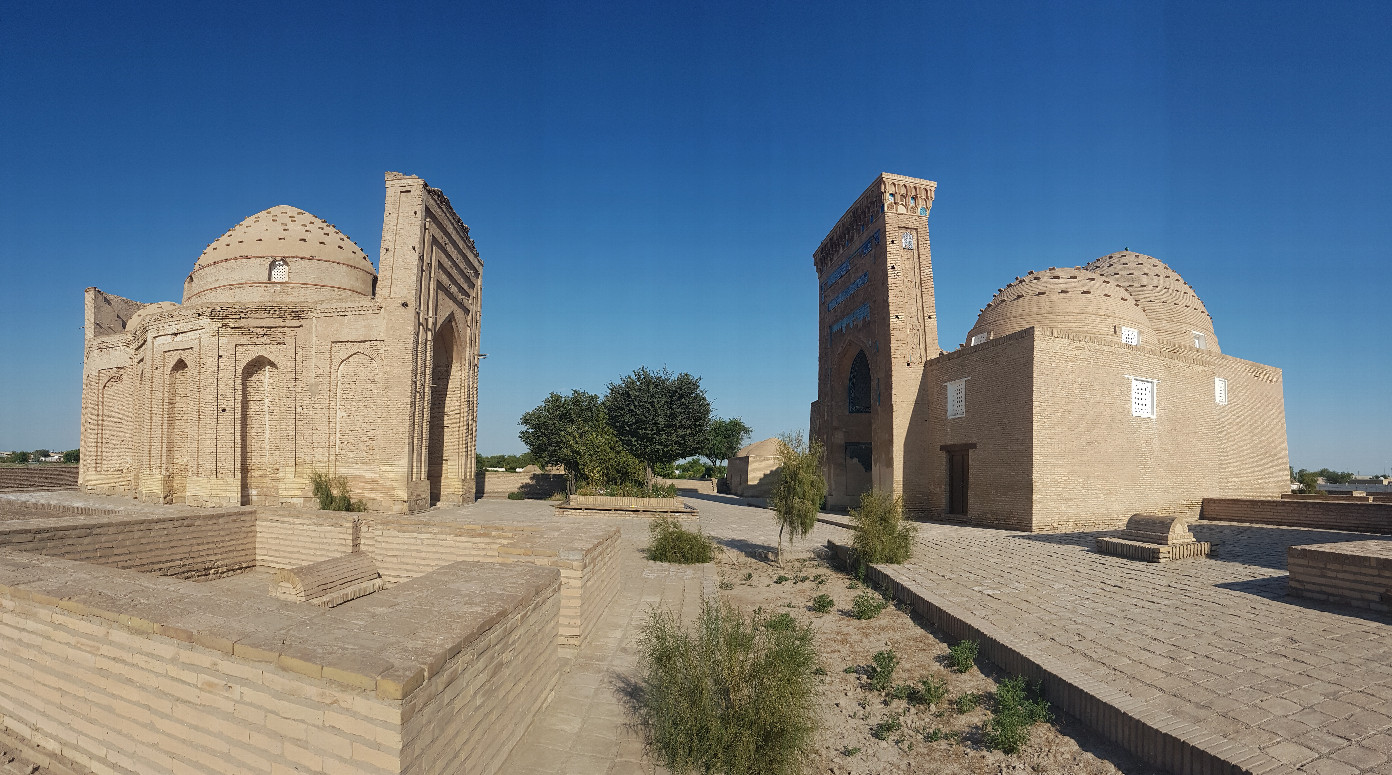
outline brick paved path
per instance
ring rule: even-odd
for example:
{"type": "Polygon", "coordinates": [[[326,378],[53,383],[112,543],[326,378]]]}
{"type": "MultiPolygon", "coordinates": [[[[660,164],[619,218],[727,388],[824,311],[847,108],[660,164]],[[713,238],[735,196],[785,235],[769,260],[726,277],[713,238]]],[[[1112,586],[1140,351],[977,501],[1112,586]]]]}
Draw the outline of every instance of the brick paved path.
{"type": "MultiPolygon", "coordinates": [[[[701,595],[716,593],[717,571],[712,565],[682,566],[647,562],[639,550],[647,544],[647,523],[637,519],[600,520],[621,526],[625,545],[620,591],[607,610],[590,643],[583,647],[560,682],[555,697],[533,722],[501,770],[510,775],[624,775],[654,772],[652,762],[644,760],[642,744],[627,711],[625,689],[636,676],[638,635],[649,607],[659,603],[679,611],[688,621],[699,609],[701,595]]],[[[776,546],[777,529],[768,510],[738,506],[733,498],[688,498],[687,502],[700,510],[700,528],[734,551],[759,551],[776,546]]],[[[517,508],[517,502],[481,502],[469,508],[477,519],[490,514],[514,518],[523,513],[536,520],[549,518],[538,510],[517,508]]],[[[845,531],[819,524],[813,535],[795,544],[785,542],[790,557],[802,554],[832,538],[840,538],[845,531]]]]}
{"type": "Polygon", "coordinates": [[[1129,706],[1185,736],[1256,772],[1297,771],[1333,775],[1392,771],[1392,620],[1285,596],[1285,550],[1292,545],[1368,539],[1362,534],[1201,522],[1192,527],[1197,539],[1215,543],[1215,558],[1153,565],[1092,552],[1094,534],[1034,535],[946,525],[921,526],[915,558],[905,566],[882,566],[882,570],[928,600],[955,611],[962,620],[987,627],[1005,646],[1082,682],[1107,687],[1117,706],[1129,706]]]}

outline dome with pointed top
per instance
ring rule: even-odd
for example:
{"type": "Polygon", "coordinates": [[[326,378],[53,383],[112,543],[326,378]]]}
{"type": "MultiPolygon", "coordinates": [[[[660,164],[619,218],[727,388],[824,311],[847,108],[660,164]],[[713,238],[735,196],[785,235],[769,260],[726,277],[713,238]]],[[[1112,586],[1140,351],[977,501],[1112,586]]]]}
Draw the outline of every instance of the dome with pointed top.
{"type": "Polygon", "coordinates": [[[347,300],[372,296],[376,271],[364,252],[336,228],[304,210],[280,204],[246,218],[206,248],[185,282],[184,303],[269,301],[292,302],[347,300]]]}
{"type": "Polygon", "coordinates": [[[1127,250],[1122,250],[1097,259],[1084,267],[1125,288],[1145,311],[1163,343],[1188,347],[1199,347],[1221,353],[1210,315],[1192,287],[1172,269],[1154,257],[1127,250]]]}
{"type": "Polygon", "coordinates": [[[1032,272],[1001,289],[982,311],[975,325],[968,334],[967,342],[977,344],[1031,327],[1051,328],[1098,336],[1121,337],[1123,328],[1135,330],[1140,344],[1155,344],[1156,334],[1146,314],[1124,287],[1090,271],[1076,268],[1052,268],[1038,272],[1032,272]]]}

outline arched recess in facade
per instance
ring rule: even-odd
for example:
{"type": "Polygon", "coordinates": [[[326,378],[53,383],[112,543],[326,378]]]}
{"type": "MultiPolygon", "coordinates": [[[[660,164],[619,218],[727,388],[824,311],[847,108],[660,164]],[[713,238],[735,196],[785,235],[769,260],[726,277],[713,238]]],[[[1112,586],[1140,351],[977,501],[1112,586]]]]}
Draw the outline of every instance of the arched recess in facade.
{"type": "Polygon", "coordinates": [[[240,414],[238,426],[240,445],[239,468],[242,505],[279,503],[278,483],[281,440],[285,436],[283,424],[287,419],[279,398],[278,370],[276,364],[264,356],[256,356],[243,368],[240,381],[240,414]]]}
{"type": "Polygon", "coordinates": [[[435,332],[431,377],[430,414],[428,427],[427,464],[431,504],[459,502],[463,494],[462,435],[464,424],[463,410],[462,341],[454,315],[450,314],[435,332]]]}
{"type": "Polygon", "coordinates": [[[381,447],[378,435],[380,428],[381,378],[379,361],[365,352],[357,351],[345,358],[339,363],[335,377],[332,450],[333,469],[336,474],[351,476],[377,476],[381,454],[381,447]]]}
{"type": "Polygon", "coordinates": [[[165,499],[177,503],[186,494],[188,477],[195,448],[195,404],[193,394],[193,377],[184,358],[178,357],[170,368],[166,378],[164,416],[164,473],[166,477],[165,499]]]}
{"type": "Polygon", "coordinates": [[[95,470],[105,473],[124,472],[131,464],[131,446],[129,416],[130,405],[123,373],[119,371],[103,381],[99,389],[95,470]]]}
{"type": "Polygon", "coordinates": [[[872,417],[876,396],[876,386],[868,355],[863,347],[859,348],[853,346],[846,349],[846,353],[833,377],[845,392],[841,394],[845,399],[834,403],[830,410],[831,431],[828,435],[827,464],[829,479],[829,493],[840,497],[840,505],[854,505],[858,500],[859,494],[872,486],[872,467],[873,451],[871,441],[872,417]]]}

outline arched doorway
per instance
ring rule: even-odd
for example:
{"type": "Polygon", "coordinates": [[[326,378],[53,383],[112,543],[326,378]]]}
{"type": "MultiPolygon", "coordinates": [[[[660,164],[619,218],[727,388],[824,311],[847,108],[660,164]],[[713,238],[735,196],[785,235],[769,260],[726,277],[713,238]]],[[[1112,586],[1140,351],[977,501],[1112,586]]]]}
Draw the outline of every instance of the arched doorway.
{"type": "Polygon", "coordinates": [[[845,434],[843,465],[843,494],[855,502],[861,493],[871,488],[873,484],[873,454],[870,436],[871,430],[870,417],[873,407],[873,382],[867,354],[860,349],[851,361],[846,378],[845,434]]]}
{"type": "Polygon", "coordinates": [[[276,480],[279,472],[278,441],[277,426],[280,420],[276,405],[277,385],[277,366],[267,358],[260,356],[249,362],[242,370],[240,426],[241,453],[240,460],[241,500],[243,505],[278,503],[279,495],[276,480]]]}

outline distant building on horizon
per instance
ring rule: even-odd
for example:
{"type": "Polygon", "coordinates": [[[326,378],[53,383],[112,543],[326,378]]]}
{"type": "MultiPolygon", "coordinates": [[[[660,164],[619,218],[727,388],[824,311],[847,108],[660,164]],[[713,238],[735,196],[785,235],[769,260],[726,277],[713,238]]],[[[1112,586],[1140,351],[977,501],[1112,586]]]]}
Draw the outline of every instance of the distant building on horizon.
{"type": "Polygon", "coordinates": [[[1133,512],[1196,515],[1203,497],[1276,497],[1290,488],[1281,370],[1222,354],[1211,318],[1195,292],[1174,270],[1154,258],[1124,249],[1083,266],[1029,271],[997,291],[955,352],[940,349],[928,228],[936,182],[881,173],[843,215],[813,255],[819,282],[818,397],[811,407],[811,436],[825,445],[829,506],[855,506],[861,492],[871,488],[901,494],[908,515],[1029,531],[1087,530],[1120,527],[1133,512]]]}

